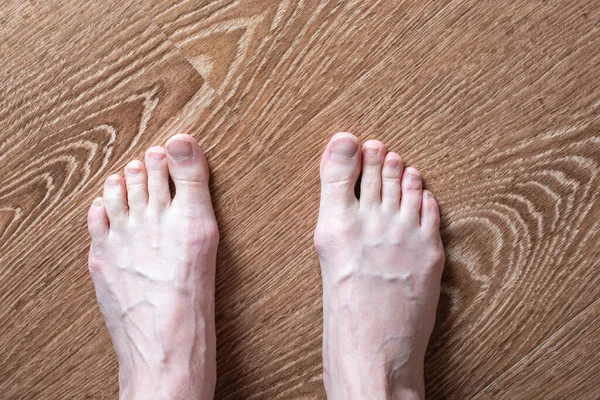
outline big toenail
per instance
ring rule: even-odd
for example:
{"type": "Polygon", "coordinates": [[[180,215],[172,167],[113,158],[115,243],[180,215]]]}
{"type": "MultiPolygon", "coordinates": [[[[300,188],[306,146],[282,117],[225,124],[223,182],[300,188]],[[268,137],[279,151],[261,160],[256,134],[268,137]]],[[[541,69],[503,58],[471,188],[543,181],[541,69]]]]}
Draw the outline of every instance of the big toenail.
{"type": "Polygon", "coordinates": [[[193,154],[194,156],[192,145],[187,140],[177,139],[170,142],[167,146],[167,151],[170,158],[174,161],[181,161],[193,158],[193,154]]]}
{"type": "Polygon", "coordinates": [[[148,156],[152,159],[159,161],[163,160],[165,158],[165,154],[163,152],[157,151],[150,151],[148,154],[148,156]]]}
{"type": "Polygon", "coordinates": [[[419,180],[420,178],[420,176],[418,172],[414,171],[409,171],[408,174],[409,179],[414,180],[419,180]]]}
{"type": "Polygon", "coordinates": [[[396,159],[390,159],[385,162],[386,166],[390,168],[394,168],[394,169],[399,167],[400,165],[400,161],[396,159]]]}
{"type": "Polygon", "coordinates": [[[107,183],[110,185],[118,185],[120,182],[120,180],[118,176],[114,175],[109,177],[108,176],[107,183]]]}
{"type": "Polygon", "coordinates": [[[366,155],[370,156],[374,156],[378,154],[379,152],[379,147],[373,146],[365,146],[364,151],[366,155]]]}
{"type": "Polygon", "coordinates": [[[349,159],[354,157],[357,152],[358,148],[358,144],[351,138],[347,137],[341,137],[333,141],[330,146],[332,157],[336,159],[349,159]]]}

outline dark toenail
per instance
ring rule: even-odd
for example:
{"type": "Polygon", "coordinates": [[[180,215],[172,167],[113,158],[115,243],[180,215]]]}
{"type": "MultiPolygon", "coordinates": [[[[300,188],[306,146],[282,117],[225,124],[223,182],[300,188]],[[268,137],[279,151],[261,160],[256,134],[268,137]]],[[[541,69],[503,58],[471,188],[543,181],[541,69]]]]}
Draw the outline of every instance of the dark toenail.
{"type": "Polygon", "coordinates": [[[385,162],[385,163],[387,167],[394,168],[394,169],[399,167],[400,165],[400,161],[396,159],[390,159],[385,162]]]}
{"type": "Polygon", "coordinates": [[[167,151],[169,156],[172,160],[177,162],[193,158],[194,154],[192,146],[188,141],[181,139],[175,139],[170,142],[167,146],[167,151]]]}
{"type": "Polygon", "coordinates": [[[379,152],[379,147],[373,146],[365,146],[364,149],[365,154],[371,156],[376,156],[379,152]]]}
{"type": "Polygon", "coordinates": [[[118,176],[114,175],[109,177],[108,176],[107,183],[110,185],[116,185],[120,184],[120,180],[118,176]]]}
{"type": "Polygon", "coordinates": [[[342,137],[334,140],[330,145],[331,152],[333,158],[338,159],[349,159],[354,157],[358,150],[358,145],[355,140],[349,137],[342,137]]]}

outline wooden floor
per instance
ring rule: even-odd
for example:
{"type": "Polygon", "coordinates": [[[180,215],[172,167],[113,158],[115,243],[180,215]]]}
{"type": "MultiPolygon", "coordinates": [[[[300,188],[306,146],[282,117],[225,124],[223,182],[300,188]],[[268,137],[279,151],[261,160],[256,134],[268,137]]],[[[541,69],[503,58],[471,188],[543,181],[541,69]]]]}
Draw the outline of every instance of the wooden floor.
{"type": "Polygon", "coordinates": [[[211,165],[213,197],[221,231],[217,279],[218,399],[325,398],[321,378],[321,293],[319,265],[311,244],[318,203],[318,159],[331,133],[350,130],[364,140],[378,138],[423,172],[427,186],[440,201],[447,258],[437,322],[426,363],[427,394],[430,399],[600,399],[600,97],[600,2],[587,0],[235,1],[169,0],[39,1],[9,0],[0,4],[0,398],[10,399],[117,398],[117,365],[87,271],[86,210],[106,177],[173,133],[188,132],[197,137],[211,165]]]}

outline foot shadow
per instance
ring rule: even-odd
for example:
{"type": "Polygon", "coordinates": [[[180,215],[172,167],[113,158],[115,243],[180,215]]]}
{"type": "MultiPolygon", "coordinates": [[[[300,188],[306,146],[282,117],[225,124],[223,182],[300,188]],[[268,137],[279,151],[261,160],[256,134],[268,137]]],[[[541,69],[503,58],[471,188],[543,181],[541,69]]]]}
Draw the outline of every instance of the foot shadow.
{"type": "Polygon", "coordinates": [[[239,319],[240,310],[239,297],[242,286],[242,276],[240,272],[243,266],[236,254],[235,247],[231,234],[232,229],[227,217],[230,213],[222,197],[218,195],[218,184],[211,178],[210,185],[210,192],[215,194],[212,199],[216,218],[219,225],[220,237],[217,255],[215,291],[215,322],[217,337],[217,380],[214,399],[241,399],[240,395],[236,394],[236,389],[250,383],[245,381],[246,377],[251,376],[251,367],[246,360],[242,360],[244,339],[245,333],[239,319]]]}

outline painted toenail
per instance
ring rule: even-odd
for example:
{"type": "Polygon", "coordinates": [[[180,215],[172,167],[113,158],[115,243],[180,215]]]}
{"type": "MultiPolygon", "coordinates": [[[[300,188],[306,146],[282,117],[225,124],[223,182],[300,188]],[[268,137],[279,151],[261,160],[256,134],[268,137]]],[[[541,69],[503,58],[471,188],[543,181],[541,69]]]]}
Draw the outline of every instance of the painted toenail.
{"type": "Polygon", "coordinates": [[[141,168],[133,166],[128,166],[126,170],[127,173],[132,175],[139,174],[141,172],[141,168]]]}
{"type": "Polygon", "coordinates": [[[155,151],[150,151],[148,154],[148,156],[152,159],[159,161],[164,159],[165,158],[165,154],[163,152],[155,151]]]}
{"type": "Polygon", "coordinates": [[[399,167],[400,165],[400,161],[396,159],[390,159],[385,162],[385,165],[390,168],[394,168],[394,169],[399,167]]]}
{"type": "Polygon", "coordinates": [[[100,197],[94,200],[92,204],[93,207],[98,207],[102,206],[103,202],[103,199],[100,197]]]}
{"type": "Polygon", "coordinates": [[[379,147],[373,146],[365,146],[364,151],[366,155],[371,156],[376,156],[379,152],[379,147]]]}
{"type": "Polygon", "coordinates": [[[193,158],[194,154],[192,146],[188,141],[180,139],[176,139],[171,141],[167,146],[167,151],[169,156],[172,160],[177,162],[193,158]]]}
{"type": "Polygon", "coordinates": [[[409,171],[408,174],[409,179],[414,180],[419,180],[420,178],[420,174],[418,172],[414,171],[409,171]]]}
{"type": "Polygon", "coordinates": [[[330,146],[331,152],[332,157],[336,159],[350,159],[354,157],[357,152],[358,148],[358,144],[351,138],[347,137],[341,137],[333,141],[330,146]]]}
{"type": "Polygon", "coordinates": [[[120,180],[118,176],[114,175],[109,177],[108,176],[107,183],[110,185],[118,185],[120,184],[120,180]]]}

